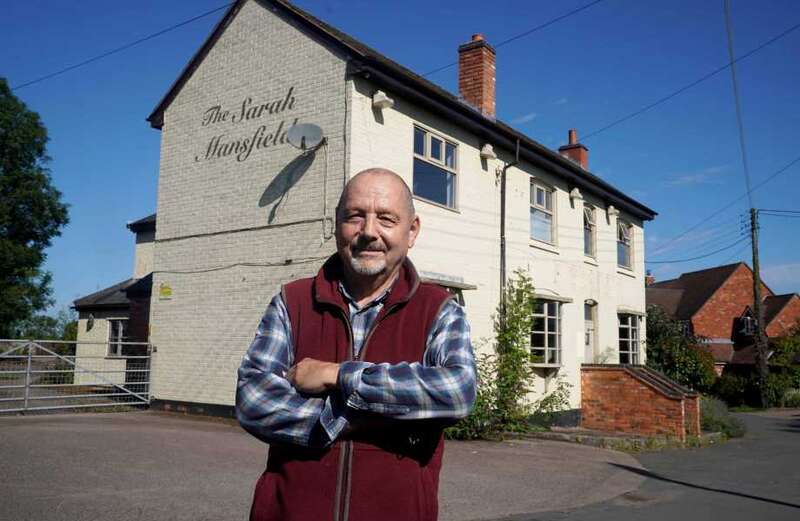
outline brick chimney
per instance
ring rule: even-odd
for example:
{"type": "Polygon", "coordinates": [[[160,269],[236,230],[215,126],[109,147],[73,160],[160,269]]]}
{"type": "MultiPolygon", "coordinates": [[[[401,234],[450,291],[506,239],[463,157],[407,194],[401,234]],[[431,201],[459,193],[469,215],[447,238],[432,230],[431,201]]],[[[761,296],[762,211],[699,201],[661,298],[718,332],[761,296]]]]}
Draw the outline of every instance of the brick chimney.
{"type": "Polygon", "coordinates": [[[462,98],[471,105],[481,111],[482,114],[488,117],[495,118],[496,112],[495,94],[496,76],[495,60],[496,56],[495,50],[486,42],[482,34],[473,34],[470,42],[460,45],[458,49],[459,55],[459,91],[462,98]]]}
{"type": "Polygon", "coordinates": [[[645,280],[645,285],[648,286],[655,284],[655,278],[650,270],[647,270],[645,280]]]}
{"type": "Polygon", "coordinates": [[[560,154],[565,157],[580,165],[583,169],[588,170],[588,148],[578,142],[577,133],[576,129],[570,129],[568,133],[568,144],[563,146],[558,149],[560,154]]]}

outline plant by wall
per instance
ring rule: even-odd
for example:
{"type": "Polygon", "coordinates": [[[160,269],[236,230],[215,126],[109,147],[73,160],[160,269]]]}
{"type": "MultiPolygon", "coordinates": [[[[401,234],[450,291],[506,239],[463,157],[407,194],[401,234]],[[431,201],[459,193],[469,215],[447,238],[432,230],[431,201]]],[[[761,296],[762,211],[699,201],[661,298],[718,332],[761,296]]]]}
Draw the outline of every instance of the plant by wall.
{"type": "Polygon", "coordinates": [[[659,371],[681,384],[700,391],[709,391],[715,380],[714,363],[711,354],[696,347],[702,342],[701,338],[686,332],[683,324],[678,321],[671,319],[659,306],[649,306],[647,310],[647,365],[659,371]]]}

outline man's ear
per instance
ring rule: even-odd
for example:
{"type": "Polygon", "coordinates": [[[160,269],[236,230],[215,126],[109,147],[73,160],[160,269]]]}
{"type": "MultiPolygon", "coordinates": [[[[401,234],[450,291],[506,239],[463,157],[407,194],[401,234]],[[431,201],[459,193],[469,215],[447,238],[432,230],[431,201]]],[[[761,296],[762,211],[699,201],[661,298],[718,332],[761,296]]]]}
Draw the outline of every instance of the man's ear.
{"type": "Polygon", "coordinates": [[[411,226],[409,232],[409,236],[408,249],[412,248],[414,245],[421,228],[421,223],[418,215],[415,215],[412,221],[411,226]]]}

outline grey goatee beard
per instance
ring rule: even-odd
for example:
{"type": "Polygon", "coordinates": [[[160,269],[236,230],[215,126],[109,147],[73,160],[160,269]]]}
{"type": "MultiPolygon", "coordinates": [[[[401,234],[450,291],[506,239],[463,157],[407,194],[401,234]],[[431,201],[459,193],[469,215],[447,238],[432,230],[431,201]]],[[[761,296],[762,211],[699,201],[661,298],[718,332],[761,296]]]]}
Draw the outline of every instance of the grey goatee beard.
{"type": "Polygon", "coordinates": [[[374,276],[384,271],[386,266],[385,260],[381,260],[369,265],[360,261],[355,257],[350,257],[350,264],[353,270],[360,275],[369,276],[374,276]]]}

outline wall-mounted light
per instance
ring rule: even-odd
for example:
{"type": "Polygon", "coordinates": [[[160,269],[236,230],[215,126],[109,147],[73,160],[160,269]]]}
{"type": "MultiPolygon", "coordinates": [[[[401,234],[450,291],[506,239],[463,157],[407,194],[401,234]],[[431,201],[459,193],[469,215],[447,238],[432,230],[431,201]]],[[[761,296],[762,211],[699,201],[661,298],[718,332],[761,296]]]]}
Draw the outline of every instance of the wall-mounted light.
{"type": "Polygon", "coordinates": [[[378,90],[373,94],[372,105],[375,109],[382,110],[387,109],[393,107],[395,101],[387,95],[384,91],[378,90]]]}
{"type": "Polygon", "coordinates": [[[487,160],[490,159],[495,160],[497,156],[493,149],[492,145],[487,143],[482,146],[480,153],[480,157],[487,160]]]}
{"type": "Polygon", "coordinates": [[[584,301],[586,305],[591,306],[593,306],[592,307],[597,305],[597,301],[596,301],[593,299],[589,298],[584,301]]]}
{"type": "Polygon", "coordinates": [[[574,200],[577,199],[582,200],[583,198],[582,194],[579,189],[576,187],[570,191],[570,198],[574,200]]]}
{"type": "Polygon", "coordinates": [[[615,217],[619,216],[620,212],[619,211],[616,207],[612,205],[608,205],[607,212],[609,217],[615,217]]]}

